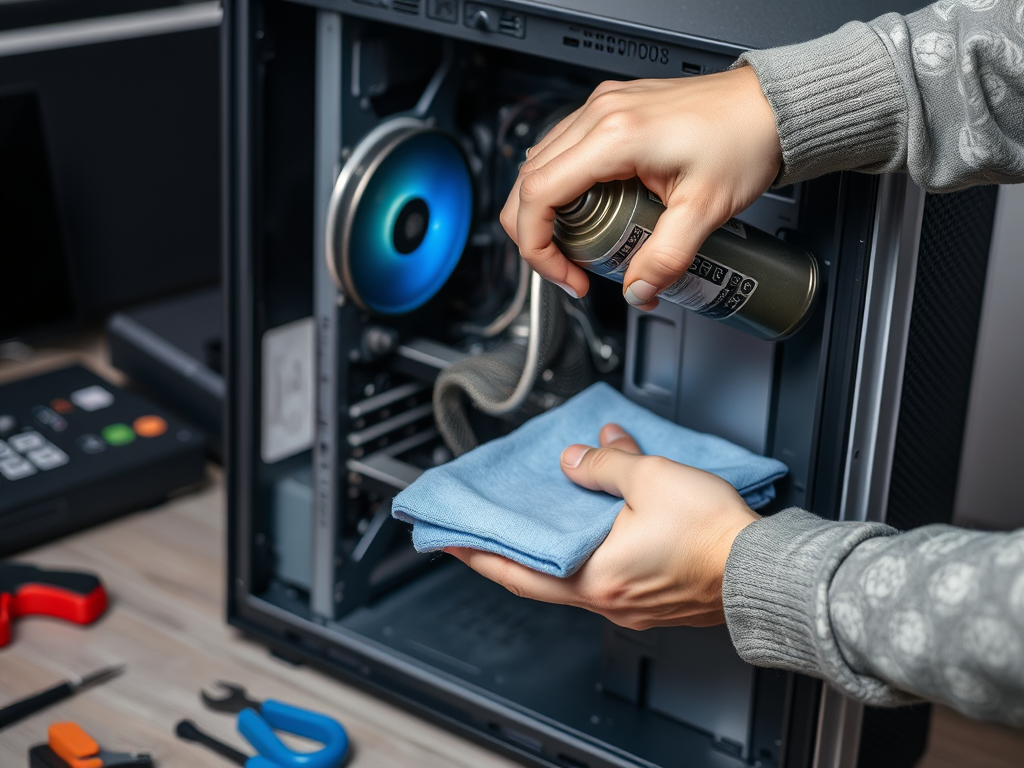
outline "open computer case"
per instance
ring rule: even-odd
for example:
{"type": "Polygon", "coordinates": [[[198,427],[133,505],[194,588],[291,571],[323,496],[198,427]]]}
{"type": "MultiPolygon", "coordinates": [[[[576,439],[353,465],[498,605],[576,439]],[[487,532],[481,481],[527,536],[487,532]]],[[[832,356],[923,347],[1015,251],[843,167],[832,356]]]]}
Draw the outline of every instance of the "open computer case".
{"type": "MultiPolygon", "coordinates": [[[[224,19],[225,234],[228,347],[229,621],[285,656],[315,664],[527,763],[565,768],[624,766],[911,766],[923,749],[930,712],[924,707],[885,710],[861,707],[807,677],[750,667],[737,658],[724,628],[628,631],[584,611],[519,599],[447,557],[415,554],[406,526],[390,518],[390,498],[425,470],[452,458],[436,427],[431,393],[437,375],[458,361],[522,343],[523,275],[496,218],[527,147],[604,79],[693,76],[727,68],[744,49],[798,42],[886,11],[913,11],[910,3],[679,2],[391,0],[231,0],[224,19]],[[374,269],[421,246],[398,241],[451,201],[414,211],[402,187],[461,178],[463,229],[441,249],[458,263],[410,298],[374,269]],[[402,143],[405,129],[448,147],[435,151],[402,143]],[[385,235],[379,250],[356,237],[364,225],[385,235]]],[[[648,315],[626,308],[617,285],[595,277],[587,299],[556,304],[589,381],[604,380],[660,415],[783,460],[790,468],[768,513],[796,504],[832,519],[885,520],[900,529],[950,519],[996,198],[995,187],[933,196],[904,176],[843,173],[768,192],[739,218],[813,252],[821,275],[821,298],[809,323],[788,341],[767,343],[665,303],[648,315]]],[[[479,440],[491,439],[566,398],[574,387],[555,365],[540,375],[524,409],[498,418],[469,409],[468,419],[479,440]]]]}

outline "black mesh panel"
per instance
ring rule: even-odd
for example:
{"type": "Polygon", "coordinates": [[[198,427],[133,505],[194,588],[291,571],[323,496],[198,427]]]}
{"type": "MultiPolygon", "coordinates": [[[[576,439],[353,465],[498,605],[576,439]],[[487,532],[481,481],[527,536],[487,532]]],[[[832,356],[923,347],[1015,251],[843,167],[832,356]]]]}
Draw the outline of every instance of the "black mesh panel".
{"type": "Polygon", "coordinates": [[[926,746],[930,723],[932,706],[928,703],[896,708],[886,708],[865,706],[862,724],[862,741],[858,756],[857,768],[910,768],[918,762],[926,746]]]}
{"type": "Polygon", "coordinates": [[[901,531],[934,522],[949,522],[952,516],[964,426],[998,187],[980,187],[950,194],[926,196],[911,319],[886,521],[901,531]]]}

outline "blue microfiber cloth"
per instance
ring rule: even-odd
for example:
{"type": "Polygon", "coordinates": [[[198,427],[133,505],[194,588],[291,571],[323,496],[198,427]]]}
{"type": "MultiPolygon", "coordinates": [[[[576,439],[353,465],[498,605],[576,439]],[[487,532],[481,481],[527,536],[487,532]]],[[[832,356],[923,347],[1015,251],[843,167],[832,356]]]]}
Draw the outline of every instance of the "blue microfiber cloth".
{"type": "Polygon", "coordinates": [[[573,484],[560,469],[560,453],[572,443],[597,446],[600,427],[614,421],[635,437],[643,452],[661,456],[715,473],[732,484],[751,508],[760,508],[774,498],[773,482],[789,471],[782,462],[758,455],[718,437],[694,432],[660,417],[631,401],[607,384],[595,384],[558,407],[536,417],[508,435],[485,444],[444,465],[429,470],[394,499],[392,513],[397,519],[413,523],[413,543],[418,552],[427,552],[454,546],[495,552],[537,570],[560,577],[569,576],[579,568],[607,536],[624,500],[599,491],[592,491],[573,484]]]}

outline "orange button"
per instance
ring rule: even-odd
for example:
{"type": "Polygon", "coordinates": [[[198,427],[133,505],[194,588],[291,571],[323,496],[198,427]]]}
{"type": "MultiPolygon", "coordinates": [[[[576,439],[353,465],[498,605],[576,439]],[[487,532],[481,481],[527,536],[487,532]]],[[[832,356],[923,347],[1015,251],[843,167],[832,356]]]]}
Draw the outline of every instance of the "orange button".
{"type": "Polygon", "coordinates": [[[68,414],[74,410],[74,405],[69,401],[59,397],[51,402],[51,408],[59,414],[68,414]]]}
{"type": "Polygon", "coordinates": [[[167,422],[161,417],[154,415],[148,415],[137,418],[133,423],[133,429],[140,437],[149,438],[153,438],[158,437],[166,433],[168,426],[167,422]]]}

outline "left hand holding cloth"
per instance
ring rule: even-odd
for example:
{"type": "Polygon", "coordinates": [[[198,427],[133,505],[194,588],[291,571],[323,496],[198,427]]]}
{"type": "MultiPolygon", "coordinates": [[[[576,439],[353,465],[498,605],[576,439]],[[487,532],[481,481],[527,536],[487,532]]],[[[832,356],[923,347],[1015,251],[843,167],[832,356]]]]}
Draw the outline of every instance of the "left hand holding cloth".
{"type": "Polygon", "coordinates": [[[520,596],[589,608],[624,626],[636,628],[676,624],[708,625],[722,622],[721,579],[731,542],[742,528],[759,517],[749,508],[762,506],[775,496],[772,483],[787,472],[782,462],[754,454],[717,437],[695,433],[659,417],[632,402],[607,385],[598,384],[516,430],[422,476],[394,499],[393,516],[414,523],[413,540],[419,552],[444,549],[520,596]],[[623,423],[641,435],[646,447],[669,457],[643,456],[634,440],[611,422],[623,423]],[[592,440],[600,431],[601,449],[571,444],[592,440]]]}

